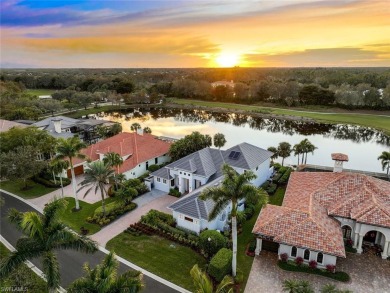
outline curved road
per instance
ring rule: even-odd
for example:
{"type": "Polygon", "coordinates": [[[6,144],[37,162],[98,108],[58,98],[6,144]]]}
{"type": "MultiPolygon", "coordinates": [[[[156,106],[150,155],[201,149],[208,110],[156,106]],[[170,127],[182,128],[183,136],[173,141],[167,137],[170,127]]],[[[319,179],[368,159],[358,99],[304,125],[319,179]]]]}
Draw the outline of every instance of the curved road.
{"type": "MultiPolygon", "coordinates": [[[[57,256],[60,264],[61,280],[61,286],[66,289],[74,280],[83,276],[83,272],[82,267],[85,262],[87,262],[93,267],[100,263],[105,255],[103,252],[99,251],[93,254],[87,254],[70,250],[63,251],[58,251],[57,256]]],[[[22,212],[31,211],[35,211],[32,207],[18,199],[2,192],[0,194],[4,199],[5,203],[0,209],[1,220],[0,227],[0,233],[9,243],[15,247],[17,241],[23,234],[12,224],[7,221],[7,212],[10,208],[14,208],[22,212]]],[[[179,292],[157,281],[145,275],[144,276],[145,289],[142,292],[159,293],[166,293],[179,292]]],[[[119,271],[121,273],[131,269],[131,268],[120,262],[119,271]]],[[[37,259],[31,259],[30,261],[37,267],[42,270],[41,262],[37,259]]]]}

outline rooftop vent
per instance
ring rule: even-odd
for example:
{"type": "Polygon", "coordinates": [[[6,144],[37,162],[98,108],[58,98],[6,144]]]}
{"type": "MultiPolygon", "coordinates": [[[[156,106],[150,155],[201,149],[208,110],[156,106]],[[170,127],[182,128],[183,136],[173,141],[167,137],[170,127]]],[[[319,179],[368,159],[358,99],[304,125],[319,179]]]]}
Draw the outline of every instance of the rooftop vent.
{"type": "Polygon", "coordinates": [[[232,151],[229,155],[229,158],[232,159],[237,160],[241,154],[241,152],[232,151]]]}

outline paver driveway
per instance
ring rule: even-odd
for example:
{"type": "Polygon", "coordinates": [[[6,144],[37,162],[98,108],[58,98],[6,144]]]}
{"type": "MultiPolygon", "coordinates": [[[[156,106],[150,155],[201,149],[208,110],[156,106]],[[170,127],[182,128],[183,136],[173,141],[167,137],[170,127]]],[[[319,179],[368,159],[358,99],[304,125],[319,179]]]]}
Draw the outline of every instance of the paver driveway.
{"type": "Polygon", "coordinates": [[[256,257],[253,263],[249,278],[246,286],[245,293],[274,293],[283,292],[282,287],[282,281],[286,279],[297,279],[309,281],[315,289],[315,292],[319,292],[320,288],[326,284],[334,284],[340,289],[347,289],[357,293],[390,293],[390,261],[371,255],[361,255],[348,253],[346,259],[338,259],[337,268],[348,273],[351,277],[351,282],[347,283],[338,282],[327,278],[309,274],[285,271],[280,269],[277,265],[277,255],[274,253],[262,251],[260,256],[256,257]]]}

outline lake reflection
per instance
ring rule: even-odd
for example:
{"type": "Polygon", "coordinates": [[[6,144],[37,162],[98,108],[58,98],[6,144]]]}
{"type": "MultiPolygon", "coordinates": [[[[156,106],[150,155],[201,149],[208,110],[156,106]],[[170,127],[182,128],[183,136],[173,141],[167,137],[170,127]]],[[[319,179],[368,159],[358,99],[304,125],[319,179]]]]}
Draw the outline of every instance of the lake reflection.
{"type": "MultiPolygon", "coordinates": [[[[271,146],[277,146],[279,142],[286,141],[293,145],[307,137],[312,143],[318,147],[313,156],[308,155],[308,163],[327,166],[332,166],[333,162],[330,158],[331,152],[343,152],[349,155],[350,161],[345,164],[346,168],[378,172],[382,172],[380,163],[377,159],[381,152],[390,149],[390,137],[385,135],[381,132],[373,129],[358,126],[342,124],[328,124],[278,119],[270,119],[255,117],[249,115],[229,113],[218,113],[201,110],[190,110],[158,108],[147,108],[143,109],[132,109],[120,112],[102,113],[96,115],[96,119],[103,119],[121,122],[123,127],[123,131],[130,131],[131,123],[138,122],[143,127],[149,126],[155,135],[180,138],[195,131],[211,135],[220,132],[224,134],[227,140],[224,149],[245,141],[264,148],[271,146]]],[[[293,156],[285,160],[286,164],[296,164],[297,158],[293,156]]]]}

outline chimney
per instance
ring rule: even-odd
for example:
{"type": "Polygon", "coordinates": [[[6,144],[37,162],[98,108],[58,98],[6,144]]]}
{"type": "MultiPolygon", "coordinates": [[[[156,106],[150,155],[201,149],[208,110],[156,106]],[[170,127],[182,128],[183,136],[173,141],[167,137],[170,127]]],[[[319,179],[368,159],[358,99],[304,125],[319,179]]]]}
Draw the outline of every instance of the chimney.
{"type": "Polygon", "coordinates": [[[144,129],[140,128],[138,129],[137,130],[137,134],[139,135],[143,135],[143,130],[144,129]]]}
{"type": "Polygon", "coordinates": [[[54,125],[54,129],[56,133],[60,133],[62,132],[61,125],[61,120],[63,119],[57,118],[52,120],[54,125]]]}
{"type": "Polygon", "coordinates": [[[339,173],[343,171],[343,163],[349,161],[348,155],[340,153],[333,153],[331,154],[332,160],[334,160],[335,161],[334,166],[333,172],[339,173]]]}

